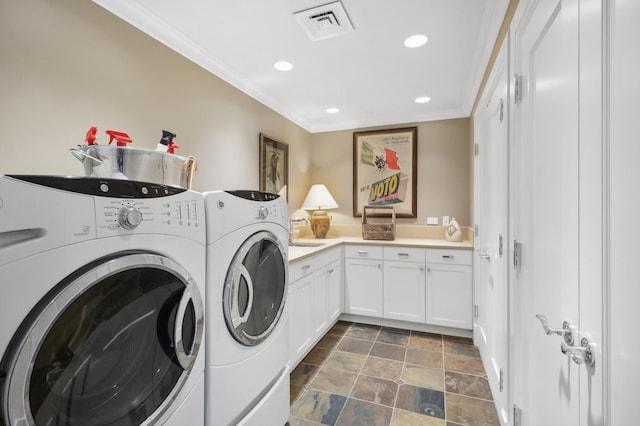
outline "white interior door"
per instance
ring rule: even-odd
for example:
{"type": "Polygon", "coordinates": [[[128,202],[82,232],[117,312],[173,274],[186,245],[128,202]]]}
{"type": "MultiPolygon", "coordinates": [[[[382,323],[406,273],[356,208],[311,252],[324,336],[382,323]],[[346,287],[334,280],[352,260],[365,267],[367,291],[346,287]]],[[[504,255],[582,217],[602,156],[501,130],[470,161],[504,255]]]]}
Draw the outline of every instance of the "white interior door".
{"type": "Polygon", "coordinates": [[[519,154],[517,168],[522,174],[517,191],[520,196],[513,237],[522,244],[521,271],[515,276],[514,285],[519,291],[518,307],[523,331],[516,337],[521,354],[518,372],[526,384],[522,401],[523,425],[578,425],[579,368],[560,352],[560,336],[546,335],[536,315],[545,315],[552,327],[559,328],[565,320],[579,327],[578,294],[578,145],[578,33],[577,0],[569,7],[569,1],[549,0],[531,3],[515,33],[515,72],[521,76],[522,100],[515,107],[517,129],[514,144],[519,154]]]}
{"type": "Polygon", "coordinates": [[[601,367],[595,366],[575,363],[582,359],[583,351],[569,349],[573,359],[560,350],[564,338],[553,333],[546,335],[536,315],[546,316],[549,327],[560,329],[565,320],[574,325],[575,347],[584,336],[600,348],[602,319],[600,309],[594,309],[601,294],[602,225],[601,136],[600,128],[601,114],[600,58],[589,56],[583,33],[591,20],[599,21],[597,2],[572,0],[543,0],[528,2],[513,32],[514,71],[520,76],[521,100],[516,100],[514,111],[514,151],[512,159],[516,173],[512,192],[513,238],[521,244],[520,268],[512,274],[514,294],[512,305],[514,320],[514,338],[512,367],[519,377],[514,387],[515,401],[522,409],[522,425],[600,425],[602,409],[601,367]]]}
{"type": "Polygon", "coordinates": [[[610,311],[610,388],[611,416],[607,424],[614,425],[638,424],[637,396],[640,392],[640,364],[637,358],[640,348],[637,327],[640,322],[640,286],[637,281],[640,276],[637,241],[639,233],[637,223],[640,216],[640,192],[637,187],[640,180],[638,129],[640,82],[637,75],[640,64],[640,50],[637,45],[640,38],[640,2],[631,0],[611,1],[611,42],[610,145],[609,149],[610,157],[609,183],[610,193],[609,241],[610,251],[609,261],[610,311]]]}
{"type": "Polygon", "coordinates": [[[476,188],[476,198],[477,202],[476,219],[478,232],[476,238],[476,273],[475,296],[476,312],[474,333],[475,341],[479,347],[498,413],[503,425],[509,424],[508,355],[508,257],[507,248],[508,234],[508,184],[508,63],[507,59],[508,43],[505,42],[497,58],[485,91],[474,118],[474,138],[478,148],[476,165],[479,184],[476,188]]]}

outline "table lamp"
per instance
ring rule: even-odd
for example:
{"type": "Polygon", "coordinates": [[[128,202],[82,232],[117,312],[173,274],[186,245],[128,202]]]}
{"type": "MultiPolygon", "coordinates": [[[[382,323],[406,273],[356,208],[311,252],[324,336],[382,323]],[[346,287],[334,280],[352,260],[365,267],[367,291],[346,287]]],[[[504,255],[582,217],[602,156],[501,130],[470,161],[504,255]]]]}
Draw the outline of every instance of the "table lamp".
{"type": "Polygon", "coordinates": [[[312,211],[310,219],[310,226],[316,238],[325,238],[330,227],[330,223],[331,219],[325,210],[338,208],[338,205],[324,184],[313,184],[304,201],[301,209],[309,211],[312,211]]]}

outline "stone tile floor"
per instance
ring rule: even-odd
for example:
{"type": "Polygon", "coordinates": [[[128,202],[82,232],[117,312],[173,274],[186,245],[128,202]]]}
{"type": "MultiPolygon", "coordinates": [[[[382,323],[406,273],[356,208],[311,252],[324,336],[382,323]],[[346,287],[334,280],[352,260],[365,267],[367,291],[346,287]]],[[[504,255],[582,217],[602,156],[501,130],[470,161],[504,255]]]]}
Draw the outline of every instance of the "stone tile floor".
{"type": "Polygon", "coordinates": [[[478,350],[469,339],[354,323],[338,322],[321,340],[291,373],[291,410],[288,426],[321,425],[372,425],[485,426],[500,426],[478,350]]]}

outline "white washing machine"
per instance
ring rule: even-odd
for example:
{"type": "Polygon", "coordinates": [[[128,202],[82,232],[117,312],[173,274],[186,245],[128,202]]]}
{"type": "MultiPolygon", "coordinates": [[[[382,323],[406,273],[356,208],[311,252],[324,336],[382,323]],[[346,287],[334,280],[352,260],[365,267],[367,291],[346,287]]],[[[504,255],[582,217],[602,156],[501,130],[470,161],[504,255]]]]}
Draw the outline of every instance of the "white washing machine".
{"type": "Polygon", "coordinates": [[[205,420],[206,426],[235,425],[285,425],[289,416],[288,317],[286,306],[288,275],[288,234],[286,201],[278,195],[254,191],[216,191],[204,193],[207,218],[207,326],[205,420]]]}
{"type": "Polygon", "coordinates": [[[0,425],[159,425],[178,426],[204,425],[204,365],[205,230],[203,194],[161,185],[109,179],[14,175],[0,177],[0,354],[0,425]]]}

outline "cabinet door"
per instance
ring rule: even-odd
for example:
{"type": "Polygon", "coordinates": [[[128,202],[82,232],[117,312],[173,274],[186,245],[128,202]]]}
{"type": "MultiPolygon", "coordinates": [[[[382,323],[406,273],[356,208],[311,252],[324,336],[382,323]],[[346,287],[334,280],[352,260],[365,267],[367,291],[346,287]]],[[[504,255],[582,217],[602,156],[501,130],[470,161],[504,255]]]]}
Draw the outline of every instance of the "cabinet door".
{"type": "Polygon", "coordinates": [[[341,313],[343,309],[343,294],[342,275],[341,260],[337,260],[329,265],[329,274],[327,286],[328,288],[328,318],[329,322],[335,321],[341,313]]]}
{"type": "Polygon", "coordinates": [[[330,278],[330,267],[324,266],[314,274],[314,297],[312,310],[313,314],[313,332],[316,337],[319,335],[323,334],[328,325],[328,286],[330,278]]]}
{"type": "Polygon", "coordinates": [[[353,314],[378,317],[382,317],[382,289],[383,279],[382,260],[358,259],[346,259],[345,264],[345,312],[353,314]]]}
{"type": "Polygon", "coordinates": [[[472,330],[472,266],[465,265],[427,264],[426,293],[426,323],[430,324],[472,330]]]}
{"type": "Polygon", "coordinates": [[[336,260],[327,265],[320,268],[316,273],[314,277],[314,328],[316,336],[324,334],[332,321],[338,318],[342,311],[342,297],[343,291],[342,287],[341,264],[341,260],[336,260]]]}
{"type": "Polygon", "coordinates": [[[313,284],[314,282],[312,273],[291,284],[289,290],[289,298],[290,350],[290,357],[291,365],[295,365],[311,344],[314,333],[313,322],[313,315],[310,314],[313,308],[314,288],[313,284]]]}
{"type": "Polygon", "coordinates": [[[401,320],[425,323],[425,270],[424,263],[418,262],[411,262],[389,261],[384,261],[384,318],[401,320]]]}

